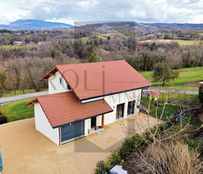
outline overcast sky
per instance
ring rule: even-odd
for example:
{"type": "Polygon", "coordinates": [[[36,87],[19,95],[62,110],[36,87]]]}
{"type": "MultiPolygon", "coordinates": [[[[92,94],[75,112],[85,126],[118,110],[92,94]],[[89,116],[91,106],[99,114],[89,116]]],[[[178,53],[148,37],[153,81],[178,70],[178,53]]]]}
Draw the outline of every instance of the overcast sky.
{"type": "Polygon", "coordinates": [[[108,1],[102,0],[0,0],[0,24],[7,24],[18,19],[36,19],[41,20],[56,21],[68,23],[74,23],[74,21],[125,21],[148,22],[166,22],[189,23],[203,23],[203,0],[106,0],[108,1]]]}

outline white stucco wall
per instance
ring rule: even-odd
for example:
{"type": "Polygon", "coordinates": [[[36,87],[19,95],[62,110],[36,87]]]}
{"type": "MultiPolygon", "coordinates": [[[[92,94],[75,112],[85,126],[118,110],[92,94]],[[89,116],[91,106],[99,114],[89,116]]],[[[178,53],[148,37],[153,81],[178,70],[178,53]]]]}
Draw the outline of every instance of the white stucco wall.
{"type": "Polygon", "coordinates": [[[135,109],[134,113],[135,115],[138,114],[139,110],[136,106],[140,104],[141,96],[141,89],[137,89],[139,90],[135,90],[127,92],[120,93],[112,95],[106,96],[104,98],[107,103],[112,107],[113,111],[110,113],[104,115],[104,124],[106,125],[112,123],[116,121],[116,108],[118,104],[120,104],[124,103],[124,118],[127,118],[127,114],[128,102],[131,101],[135,101],[135,109]]]}
{"type": "Polygon", "coordinates": [[[141,97],[142,89],[136,89],[138,90],[134,90],[126,92],[119,93],[112,95],[110,95],[102,97],[95,98],[93,99],[83,100],[83,103],[94,101],[98,100],[103,99],[109,104],[114,111],[110,113],[104,115],[104,124],[106,125],[112,123],[116,121],[116,106],[123,103],[125,104],[124,107],[124,118],[128,117],[127,116],[127,112],[128,104],[129,101],[135,101],[135,109],[134,113],[135,115],[138,114],[139,110],[137,107],[140,103],[141,97]]]}
{"type": "MultiPolygon", "coordinates": [[[[85,119],[84,124],[85,124],[84,128],[85,126],[84,130],[85,128],[84,133],[85,131],[85,135],[86,137],[89,133],[88,134],[89,130],[90,128],[91,130],[91,118],[87,118],[89,119],[85,119]]],[[[96,117],[96,126],[102,126],[102,115],[100,115],[96,117]]]]}
{"type": "Polygon", "coordinates": [[[84,133],[85,131],[85,136],[89,135],[88,134],[88,131],[91,127],[91,118],[87,119],[86,119],[84,123],[85,124],[84,128],[85,126],[85,130],[84,133]]]}
{"type": "Polygon", "coordinates": [[[57,71],[55,74],[56,75],[51,76],[48,80],[48,88],[49,94],[56,93],[64,92],[69,91],[67,88],[67,84],[65,80],[61,74],[57,71]],[[62,85],[60,82],[60,77],[62,80],[62,85]]]}
{"type": "Polygon", "coordinates": [[[59,141],[59,128],[55,128],[53,129],[48,120],[46,116],[39,103],[35,103],[37,104],[34,104],[35,121],[35,126],[36,130],[37,130],[47,137],[56,144],[58,145],[60,144],[59,141]]]}
{"type": "Polygon", "coordinates": [[[96,126],[102,126],[102,115],[98,116],[96,118],[96,126]]]}

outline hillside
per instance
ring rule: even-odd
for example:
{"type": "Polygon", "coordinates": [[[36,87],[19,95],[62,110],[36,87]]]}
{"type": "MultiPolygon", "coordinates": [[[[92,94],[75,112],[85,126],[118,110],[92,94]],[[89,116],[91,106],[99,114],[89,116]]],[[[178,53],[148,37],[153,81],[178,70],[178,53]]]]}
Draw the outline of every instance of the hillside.
{"type": "MultiPolygon", "coordinates": [[[[11,91],[31,89],[37,91],[46,87],[46,83],[38,81],[44,74],[56,64],[102,61],[125,59],[130,64],[139,71],[152,71],[158,62],[163,61],[163,57],[168,62],[168,66],[172,69],[188,68],[199,67],[203,66],[203,61],[202,57],[203,53],[203,30],[195,29],[203,25],[185,24],[141,24],[133,22],[107,22],[105,23],[100,23],[77,25],[68,29],[31,30],[11,31],[2,30],[0,33],[0,62],[1,66],[0,69],[6,77],[5,84],[0,95],[11,91]],[[174,26],[174,29],[168,29],[174,26]],[[10,72],[5,74],[3,72],[10,72]]],[[[10,25],[17,27],[19,23],[25,26],[32,25],[37,28],[45,22],[37,21],[28,20],[15,22],[10,25]]],[[[168,87],[178,89],[182,88],[182,84],[170,84],[172,81],[168,84],[168,87]]],[[[188,84],[184,89],[193,90],[192,84],[188,84]]],[[[51,27],[53,25],[49,23],[43,26],[51,27]]],[[[196,75],[199,77],[202,81],[202,76],[196,75]]],[[[180,78],[182,73],[180,71],[180,78]]]]}

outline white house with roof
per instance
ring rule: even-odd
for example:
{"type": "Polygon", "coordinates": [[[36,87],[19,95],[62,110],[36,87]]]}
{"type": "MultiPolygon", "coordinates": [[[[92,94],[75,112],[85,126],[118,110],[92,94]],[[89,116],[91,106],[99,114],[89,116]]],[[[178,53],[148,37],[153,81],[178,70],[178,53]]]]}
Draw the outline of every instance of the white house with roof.
{"type": "Polygon", "coordinates": [[[126,118],[130,115],[135,115],[139,112],[138,108],[141,98],[142,89],[150,86],[150,83],[145,79],[132,67],[124,60],[113,61],[89,63],[57,65],[42,78],[48,80],[49,95],[38,97],[28,104],[34,106],[35,120],[35,125],[36,129],[58,145],[62,144],[87,135],[96,130],[103,129],[105,125],[110,124],[122,118],[126,118]]]}

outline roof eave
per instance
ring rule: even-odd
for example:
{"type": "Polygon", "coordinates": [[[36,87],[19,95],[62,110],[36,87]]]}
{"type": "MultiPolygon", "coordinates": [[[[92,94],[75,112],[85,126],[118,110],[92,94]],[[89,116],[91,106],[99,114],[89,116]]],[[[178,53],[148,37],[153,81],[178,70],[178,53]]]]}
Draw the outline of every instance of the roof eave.
{"type": "Polygon", "coordinates": [[[57,72],[58,70],[57,66],[56,66],[50,71],[42,78],[39,80],[46,80],[57,72]]]}
{"type": "Polygon", "coordinates": [[[39,102],[38,99],[39,98],[34,98],[34,99],[30,101],[30,102],[25,105],[29,107],[35,106],[33,105],[39,102]]]}
{"type": "Polygon", "coordinates": [[[105,112],[94,115],[84,118],[72,121],[73,122],[68,122],[64,124],[60,124],[55,126],[52,126],[53,130],[54,128],[58,128],[64,125],[78,121],[87,119],[98,116],[102,114],[107,114],[113,111],[113,109],[112,109],[109,111],[105,112]]]}
{"type": "Polygon", "coordinates": [[[89,97],[90,98],[81,98],[80,100],[81,102],[87,100],[95,99],[96,98],[103,97],[116,94],[130,91],[141,89],[148,87],[152,86],[151,85],[150,83],[147,85],[142,87],[130,89],[129,90],[125,90],[116,92],[109,93],[101,95],[89,97]]]}

